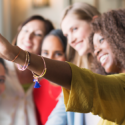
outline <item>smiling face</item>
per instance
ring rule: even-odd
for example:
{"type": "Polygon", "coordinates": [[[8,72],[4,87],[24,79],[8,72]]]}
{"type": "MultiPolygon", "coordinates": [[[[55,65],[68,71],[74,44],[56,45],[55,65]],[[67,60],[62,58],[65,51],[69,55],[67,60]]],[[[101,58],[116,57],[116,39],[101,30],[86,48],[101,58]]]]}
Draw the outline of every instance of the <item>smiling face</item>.
{"type": "Polygon", "coordinates": [[[66,60],[65,57],[64,49],[62,44],[59,38],[55,36],[51,35],[50,35],[46,37],[43,42],[42,47],[41,55],[44,57],[55,60],[61,61],[65,61],[66,60]]]}
{"type": "Polygon", "coordinates": [[[99,33],[95,33],[94,36],[93,40],[94,48],[94,52],[97,58],[97,61],[100,62],[103,67],[107,73],[119,73],[120,71],[119,66],[118,68],[118,63],[116,62],[115,55],[113,53],[111,48],[109,44],[99,33]]]}
{"type": "Polygon", "coordinates": [[[61,25],[63,33],[67,38],[68,39],[68,43],[78,52],[80,56],[84,56],[83,55],[88,53],[90,50],[89,46],[88,37],[91,31],[90,23],[87,23],[87,22],[83,20],[79,20],[75,15],[71,14],[70,14],[64,18],[61,25]]]}
{"type": "Polygon", "coordinates": [[[44,37],[45,31],[44,22],[43,22],[39,20],[33,20],[29,22],[23,26],[17,38],[17,47],[18,45],[21,49],[26,50],[32,53],[36,54],[40,54],[41,48],[41,44],[44,37]]]}
{"type": "Polygon", "coordinates": [[[0,94],[4,91],[5,87],[5,71],[4,67],[0,62],[0,94]]]}

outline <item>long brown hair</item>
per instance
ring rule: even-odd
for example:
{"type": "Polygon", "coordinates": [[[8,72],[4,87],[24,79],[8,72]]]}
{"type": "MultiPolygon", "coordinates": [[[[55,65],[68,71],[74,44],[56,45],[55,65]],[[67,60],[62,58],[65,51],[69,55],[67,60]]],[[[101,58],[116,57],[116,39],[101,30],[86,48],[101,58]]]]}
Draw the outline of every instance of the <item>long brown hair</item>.
{"type": "MultiPolygon", "coordinates": [[[[94,16],[99,15],[100,15],[100,14],[97,9],[89,4],[83,2],[79,2],[67,7],[64,11],[62,17],[61,24],[62,22],[67,15],[71,14],[76,16],[79,20],[83,20],[89,22],[91,22],[94,16]]],[[[70,61],[77,65],[81,67],[87,67],[85,68],[89,67],[88,64],[89,66],[88,61],[88,55],[91,55],[89,54],[86,56],[83,55],[81,58],[78,53],[78,52],[73,49],[70,45],[67,45],[67,53],[68,61],[70,61]]]]}

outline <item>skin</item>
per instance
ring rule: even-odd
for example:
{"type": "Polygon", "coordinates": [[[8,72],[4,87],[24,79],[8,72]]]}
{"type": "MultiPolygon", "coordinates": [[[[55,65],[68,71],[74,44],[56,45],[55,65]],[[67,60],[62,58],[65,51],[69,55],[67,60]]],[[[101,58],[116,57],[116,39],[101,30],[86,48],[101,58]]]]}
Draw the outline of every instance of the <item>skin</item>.
{"type": "Polygon", "coordinates": [[[36,54],[40,54],[41,46],[40,46],[45,35],[45,33],[44,35],[45,31],[44,22],[43,22],[39,20],[33,20],[27,23],[27,24],[23,26],[17,38],[17,47],[18,45],[21,49],[26,50],[32,53],[36,54]]]}
{"type": "MultiPolygon", "coordinates": [[[[54,60],[62,61],[66,61],[64,49],[62,44],[60,40],[57,36],[56,36],[51,35],[47,36],[44,40],[42,44],[42,48],[41,55],[44,57],[54,60]]],[[[58,84],[55,84],[51,82],[50,81],[51,84],[56,85],[58,84]]]]}
{"type": "Polygon", "coordinates": [[[78,51],[79,55],[82,56],[88,54],[90,52],[88,37],[91,31],[90,23],[83,20],[79,20],[76,16],[72,14],[67,14],[69,15],[65,17],[62,22],[61,25],[63,33],[67,38],[68,40],[68,42],[70,45],[71,46],[77,51],[78,51]]]}
{"type": "Polygon", "coordinates": [[[5,89],[5,71],[4,67],[0,62],[0,95],[5,89]]]}
{"type": "MultiPolygon", "coordinates": [[[[68,63],[54,60],[52,60],[45,58],[46,65],[47,67],[47,71],[44,77],[45,78],[62,86],[68,89],[70,89],[71,85],[72,72],[70,67],[68,63]]],[[[88,43],[84,41],[86,40],[88,35],[84,35],[86,36],[85,38],[81,31],[85,31],[81,29],[81,28],[85,26],[83,22],[87,23],[87,22],[80,20],[74,17],[74,18],[69,15],[70,16],[66,16],[62,22],[61,26],[63,31],[64,35],[67,36],[69,44],[75,48],[75,46],[77,50],[77,48],[73,43],[78,42],[76,41],[81,41],[81,44],[78,45],[86,44],[83,46],[86,48],[88,48],[84,46],[88,43]],[[77,39],[80,38],[80,37],[76,36],[81,34],[81,39],[77,39]],[[80,32],[77,34],[78,30],[80,32]],[[74,27],[75,25],[76,23],[76,27],[74,27]],[[67,24],[69,25],[66,25],[67,24]]],[[[124,69],[119,69],[118,65],[116,65],[115,56],[112,51],[108,43],[103,42],[103,46],[98,43],[96,43],[97,40],[97,42],[101,41],[97,39],[95,33],[94,37],[94,41],[95,53],[97,56],[97,57],[98,61],[100,61],[98,58],[99,58],[99,54],[97,55],[97,52],[109,54],[108,56],[110,56],[111,60],[110,62],[110,59],[103,65],[106,71],[109,72],[117,72],[119,73],[124,72],[124,69]],[[101,51],[97,50],[99,49],[103,49],[101,51]]],[[[5,59],[10,60],[10,61],[14,59],[14,57],[18,54],[19,50],[20,49],[15,46],[12,46],[4,37],[0,36],[0,56],[5,59]]],[[[31,54],[31,63],[28,68],[30,70],[34,72],[39,75],[40,75],[44,67],[42,59],[38,56],[33,54],[31,54]]],[[[15,61],[15,63],[19,63],[19,64],[23,65],[26,57],[25,57],[26,55],[24,51],[21,51],[18,58],[15,61]]],[[[78,52],[82,55],[83,54],[79,47],[80,52],[78,52]]],[[[89,30],[87,34],[89,34],[90,31],[89,30]]],[[[90,26],[88,25],[87,25],[88,27],[90,26]]]]}
{"type": "Polygon", "coordinates": [[[42,45],[42,49],[41,54],[42,56],[50,59],[61,61],[66,61],[65,56],[64,50],[61,42],[59,38],[55,36],[49,35],[51,36],[47,36],[44,40],[42,45]]]}
{"type": "MultiPolygon", "coordinates": [[[[68,63],[60,61],[52,60],[45,58],[46,65],[47,67],[47,71],[44,77],[45,78],[62,86],[68,89],[70,89],[71,85],[72,72],[70,67],[68,63]]],[[[19,48],[15,46],[12,46],[5,38],[0,35],[0,57],[4,58],[5,59],[10,60],[10,61],[14,59],[14,57],[18,54],[19,50],[19,48]]],[[[41,58],[42,57],[36,56],[38,55],[31,54],[31,63],[28,68],[30,70],[34,72],[39,75],[40,75],[44,67],[43,62],[41,58]]],[[[15,63],[17,63],[23,65],[25,61],[26,55],[24,51],[21,51],[21,52],[18,57],[15,61],[15,63]]],[[[121,73],[121,70],[124,74],[125,73],[124,69],[119,69],[118,66],[117,64],[115,70],[112,71],[121,73]]],[[[95,50],[100,47],[100,44],[96,44],[95,38],[95,34],[94,36],[94,44],[95,50]]],[[[108,53],[111,58],[114,58],[112,57],[113,55],[109,52],[112,51],[110,47],[108,48],[106,48],[108,53]]],[[[114,61],[109,65],[109,67],[110,69],[112,65],[115,65],[116,61],[112,60],[114,61]]],[[[104,48],[102,48],[101,52],[105,51],[104,50],[104,48]]],[[[108,60],[106,65],[108,65],[109,61],[108,60]]],[[[97,58],[99,57],[97,54],[97,58]]]]}
{"type": "Polygon", "coordinates": [[[102,67],[104,68],[107,73],[125,73],[125,70],[121,69],[119,69],[118,64],[116,61],[115,56],[113,53],[111,48],[107,41],[105,40],[103,36],[100,35],[100,33],[95,33],[94,36],[93,40],[94,46],[94,50],[95,50],[94,52],[96,56],[99,63],[101,63],[102,67]]]}
{"type": "MultiPolygon", "coordinates": [[[[45,31],[44,22],[43,22],[39,20],[33,20],[29,22],[23,26],[17,38],[17,47],[18,45],[21,49],[31,52],[29,53],[33,53],[39,55],[40,55],[41,49],[41,44],[43,39],[45,35],[45,31]]],[[[31,71],[27,70],[26,70],[23,72],[19,70],[18,70],[17,66],[15,66],[16,68],[17,75],[19,80],[21,84],[30,83],[32,83],[33,79],[33,76],[31,71]]]]}

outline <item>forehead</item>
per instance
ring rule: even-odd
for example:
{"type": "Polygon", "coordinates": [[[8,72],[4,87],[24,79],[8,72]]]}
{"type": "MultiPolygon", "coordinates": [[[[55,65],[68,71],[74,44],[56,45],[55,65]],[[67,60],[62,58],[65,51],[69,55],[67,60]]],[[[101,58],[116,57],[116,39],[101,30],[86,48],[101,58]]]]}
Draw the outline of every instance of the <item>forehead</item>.
{"type": "Polygon", "coordinates": [[[42,45],[42,49],[63,49],[63,46],[60,40],[57,36],[51,35],[47,36],[44,40],[42,45]]]}
{"type": "Polygon", "coordinates": [[[63,34],[67,34],[70,30],[72,28],[77,27],[81,27],[79,28],[84,29],[88,28],[89,25],[90,27],[90,23],[85,20],[79,19],[78,19],[77,15],[72,14],[68,14],[63,20],[61,24],[62,29],[63,33],[63,34]]]}
{"type": "Polygon", "coordinates": [[[79,19],[73,14],[70,14],[66,15],[66,16],[62,21],[61,25],[63,32],[64,32],[71,28],[73,25],[78,23],[79,19]]]}
{"type": "Polygon", "coordinates": [[[45,25],[44,27],[45,23],[43,21],[39,20],[33,20],[29,22],[22,27],[22,28],[26,28],[30,29],[39,30],[45,31],[45,25]]]}

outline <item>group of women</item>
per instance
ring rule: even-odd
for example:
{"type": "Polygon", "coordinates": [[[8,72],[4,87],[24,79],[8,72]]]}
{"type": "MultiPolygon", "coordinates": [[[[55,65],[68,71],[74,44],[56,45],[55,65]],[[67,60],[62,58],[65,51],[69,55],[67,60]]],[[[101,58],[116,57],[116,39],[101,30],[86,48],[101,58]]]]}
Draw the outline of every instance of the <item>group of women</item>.
{"type": "Polygon", "coordinates": [[[42,124],[51,125],[67,125],[74,125],[79,123],[81,125],[97,125],[95,124],[104,125],[125,125],[125,99],[124,101],[125,93],[125,67],[124,63],[125,40],[124,36],[125,30],[125,9],[110,11],[101,15],[93,6],[85,3],[76,3],[66,8],[66,9],[62,17],[61,26],[64,36],[62,35],[61,31],[51,31],[53,28],[52,24],[47,20],[38,16],[38,18],[33,17],[24,23],[16,38],[16,46],[11,45],[1,34],[0,37],[0,57],[6,59],[6,64],[8,71],[6,77],[6,88],[2,95],[1,94],[0,114],[2,125],[10,125],[8,124],[17,125],[36,125],[42,121],[42,124]],[[45,78],[40,80],[41,88],[36,88],[34,91],[34,96],[32,96],[33,88],[33,77],[38,80],[41,76],[45,78]],[[66,43],[65,35],[67,38],[68,43],[67,50],[67,55],[65,57],[66,43]],[[25,70],[23,72],[18,69],[17,64],[22,66],[25,70]],[[56,84],[62,86],[63,96],[61,93],[61,88],[56,84]],[[73,111],[65,113],[64,104],[65,104],[66,111],[73,111]],[[64,62],[67,57],[68,62],[64,62]],[[42,57],[37,55],[41,53],[42,57]],[[80,112],[80,114],[74,113],[75,112],[80,112]],[[59,98],[59,102],[55,99],[59,98]],[[45,111],[42,107],[46,107],[45,111]],[[37,112],[36,116],[35,105],[37,112]],[[63,104],[63,97],[65,99],[63,104]],[[50,110],[45,114],[48,109],[50,110]],[[89,112],[93,112],[93,115],[89,112]],[[99,117],[94,115],[99,115],[99,117]],[[88,114],[81,114],[86,113],[88,114]]]}

